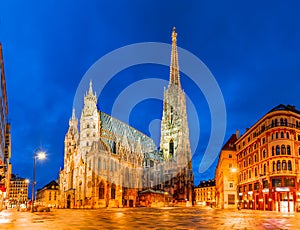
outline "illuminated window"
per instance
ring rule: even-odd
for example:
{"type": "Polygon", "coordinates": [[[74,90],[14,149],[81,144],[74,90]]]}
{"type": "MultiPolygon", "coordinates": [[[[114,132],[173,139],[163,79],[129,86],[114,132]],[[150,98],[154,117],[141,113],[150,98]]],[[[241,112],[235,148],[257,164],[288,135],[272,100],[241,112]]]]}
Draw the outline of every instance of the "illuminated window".
{"type": "Polygon", "coordinates": [[[280,125],[283,126],[284,124],[282,117],[280,120],[280,125]]]}
{"type": "Polygon", "coordinates": [[[282,170],[286,170],[287,169],[287,165],[285,160],[283,160],[282,163],[282,170]]]}
{"type": "Polygon", "coordinates": [[[282,145],[281,148],[281,153],[282,155],[286,155],[286,150],[285,145],[282,145]]]}
{"type": "Polygon", "coordinates": [[[294,178],[284,178],[284,186],[287,187],[294,187],[295,186],[295,182],[294,178]]]}

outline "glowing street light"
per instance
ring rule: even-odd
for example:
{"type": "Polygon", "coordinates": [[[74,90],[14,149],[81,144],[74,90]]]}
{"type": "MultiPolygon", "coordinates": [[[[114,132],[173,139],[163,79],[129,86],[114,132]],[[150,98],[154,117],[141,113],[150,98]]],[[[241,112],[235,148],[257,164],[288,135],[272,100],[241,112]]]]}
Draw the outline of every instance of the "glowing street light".
{"type": "Polygon", "coordinates": [[[235,173],[236,171],[237,173],[237,168],[231,168],[231,172],[235,173]]]}
{"type": "Polygon", "coordinates": [[[46,153],[43,151],[39,150],[34,152],[33,163],[33,173],[32,190],[32,206],[31,211],[34,212],[34,204],[35,198],[34,189],[36,182],[36,159],[42,160],[46,158],[46,153]]]}

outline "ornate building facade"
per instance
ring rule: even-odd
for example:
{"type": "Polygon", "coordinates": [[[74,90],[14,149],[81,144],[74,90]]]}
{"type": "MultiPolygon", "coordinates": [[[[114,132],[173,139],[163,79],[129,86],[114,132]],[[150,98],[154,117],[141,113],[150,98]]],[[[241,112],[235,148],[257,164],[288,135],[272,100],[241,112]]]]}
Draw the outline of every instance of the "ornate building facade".
{"type": "MultiPolygon", "coordinates": [[[[244,209],[263,210],[289,212],[300,211],[300,111],[293,106],[280,104],[267,113],[235,141],[231,149],[227,154],[234,154],[234,160],[237,167],[234,173],[227,173],[223,174],[223,181],[228,181],[231,177],[233,181],[237,181],[237,185],[232,188],[236,191],[237,197],[234,205],[244,209]]],[[[223,189],[218,189],[219,183],[218,181],[221,176],[222,165],[220,160],[216,170],[217,190],[218,201],[222,202],[222,197],[225,193],[223,189]]],[[[222,151],[221,155],[225,152],[222,151]]]]}
{"type": "Polygon", "coordinates": [[[286,106],[281,104],[274,108],[265,115],[241,136],[235,143],[237,150],[238,178],[239,183],[237,187],[239,204],[242,208],[260,210],[265,210],[289,212],[298,211],[300,207],[300,192],[299,188],[300,180],[300,112],[293,106],[288,105],[286,106]]]}
{"type": "Polygon", "coordinates": [[[7,204],[5,204],[9,207],[18,207],[22,204],[26,204],[27,206],[28,198],[28,190],[29,180],[24,178],[22,178],[17,175],[12,174],[12,176],[10,180],[10,188],[7,198],[7,204]]]}
{"type": "Polygon", "coordinates": [[[40,205],[47,207],[51,207],[53,208],[58,207],[59,203],[59,184],[55,181],[53,180],[40,189],[37,190],[36,198],[36,202],[39,206],[40,205]]]}
{"type": "Polygon", "coordinates": [[[174,200],[192,201],[193,178],[189,134],[186,113],[185,96],[180,84],[177,49],[176,44],[176,34],[175,29],[172,34],[172,57],[170,69],[170,84],[165,92],[161,134],[161,151],[159,151],[151,138],[121,121],[97,109],[97,98],[90,83],[89,89],[84,97],[84,104],[79,123],[74,110],[69,121],[69,128],[65,138],[64,161],[64,169],[60,171],[60,207],[72,208],[125,207],[133,207],[139,205],[139,193],[150,189],[159,190],[168,197],[172,196],[174,200]]]}
{"type": "Polygon", "coordinates": [[[198,186],[194,188],[195,198],[195,203],[196,205],[205,206],[215,206],[216,204],[216,182],[214,178],[213,180],[203,181],[202,180],[198,186]]]}

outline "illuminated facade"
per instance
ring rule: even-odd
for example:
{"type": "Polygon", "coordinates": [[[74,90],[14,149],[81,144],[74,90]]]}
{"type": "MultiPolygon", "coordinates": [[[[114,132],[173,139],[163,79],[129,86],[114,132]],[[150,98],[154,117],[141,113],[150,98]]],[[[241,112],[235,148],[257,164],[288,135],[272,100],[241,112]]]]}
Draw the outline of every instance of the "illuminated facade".
{"type": "Polygon", "coordinates": [[[215,180],[210,180],[206,181],[201,181],[199,185],[198,186],[194,188],[195,198],[195,204],[198,205],[206,206],[208,205],[215,206],[216,204],[216,187],[215,180]]]}
{"type": "Polygon", "coordinates": [[[74,110],[69,121],[69,128],[65,138],[64,161],[64,169],[60,171],[60,207],[72,208],[127,207],[134,207],[138,205],[139,195],[146,201],[150,197],[155,197],[161,200],[167,194],[168,200],[177,201],[185,205],[192,201],[193,176],[191,154],[186,109],[185,95],[180,84],[176,38],[175,28],[172,34],[172,48],[169,85],[164,94],[164,103],[161,130],[161,142],[159,151],[151,138],[121,121],[97,109],[97,96],[93,90],[91,81],[89,88],[84,97],[84,104],[79,123],[74,110]],[[149,196],[142,191],[155,191],[149,196]]]}
{"type": "Polygon", "coordinates": [[[18,206],[21,204],[27,204],[28,200],[28,190],[29,180],[24,178],[22,178],[16,175],[12,175],[12,177],[10,181],[10,189],[8,195],[8,204],[7,202],[8,207],[11,207],[18,206]]]}
{"type": "Polygon", "coordinates": [[[299,211],[300,203],[300,192],[299,188],[300,178],[300,111],[296,110],[294,106],[286,105],[279,105],[270,111],[265,115],[241,136],[235,143],[238,168],[238,188],[237,186],[238,198],[240,207],[247,209],[280,211],[287,212],[299,211]]]}
{"type": "Polygon", "coordinates": [[[2,51],[2,45],[0,42],[0,73],[1,77],[0,98],[0,209],[1,209],[7,196],[6,196],[9,192],[11,173],[11,166],[10,162],[11,154],[11,142],[10,125],[7,120],[8,118],[8,102],[7,97],[6,84],[4,66],[4,61],[2,51]]]}
{"type": "Polygon", "coordinates": [[[238,133],[232,135],[223,147],[219,156],[218,163],[215,174],[216,184],[216,203],[217,207],[222,208],[236,208],[236,204],[237,196],[236,192],[237,184],[237,162],[235,144],[236,139],[237,141],[238,133]]]}
{"type": "Polygon", "coordinates": [[[84,106],[81,114],[80,125],[80,131],[78,128],[78,122],[74,110],[71,118],[69,122],[69,129],[65,137],[65,144],[64,169],[60,173],[60,181],[61,199],[60,206],[68,208],[78,208],[121,207],[126,206],[131,207],[135,207],[137,202],[138,192],[141,191],[147,181],[143,179],[143,169],[150,160],[153,168],[160,160],[153,140],[132,127],[117,119],[102,112],[97,109],[97,99],[92,87],[92,83],[90,83],[90,87],[84,98],[84,106]],[[152,153],[153,158],[145,158],[152,153]]]}
{"type": "Polygon", "coordinates": [[[194,179],[192,168],[192,161],[190,145],[189,132],[186,109],[186,101],[185,94],[181,87],[179,71],[177,44],[177,34],[174,27],[172,34],[172,47],[170,71],[170,78],[168,87],[164,92],[163,114],[161,124],[161,134],[160,149],[163,155],[165,172],[164,179],[164,190],[173,196],[175,200],[192,204],[192,198],[194,179]]]}
{"type": "Polygon", "coordinates": [[[59,184],[55,181],[53,180],[42,188],[37,190],[36,199],[36,204],[48,207],[58,207],[59,203],[59,184]]]}

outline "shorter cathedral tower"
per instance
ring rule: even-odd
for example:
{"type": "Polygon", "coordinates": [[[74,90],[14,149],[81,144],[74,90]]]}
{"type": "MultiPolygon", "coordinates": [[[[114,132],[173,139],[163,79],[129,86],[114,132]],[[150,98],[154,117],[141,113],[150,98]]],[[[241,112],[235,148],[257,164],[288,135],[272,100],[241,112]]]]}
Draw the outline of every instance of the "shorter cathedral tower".
{"type": "Polygon", "coordinates": [[[89,152],[94,141],[98,141],[99,140],[100,126],[99,121],[100,123],[99,113],[97,109],[97,98],[96,93],[93,92],[92,83],[93,82],[90,82],[89,89],[84,98],[84,105],[81,116],[80,123],[80,150],[82,158],[85,159],[86,154],[89,152]]]}

